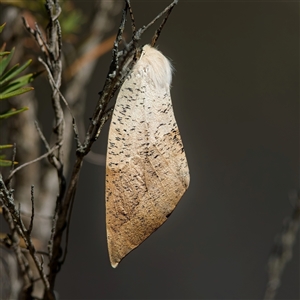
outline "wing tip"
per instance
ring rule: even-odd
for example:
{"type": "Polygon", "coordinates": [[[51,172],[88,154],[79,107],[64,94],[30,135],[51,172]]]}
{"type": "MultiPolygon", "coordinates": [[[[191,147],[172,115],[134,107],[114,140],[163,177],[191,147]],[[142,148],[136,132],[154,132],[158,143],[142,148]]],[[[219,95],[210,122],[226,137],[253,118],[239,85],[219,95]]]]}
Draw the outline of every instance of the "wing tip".
{"type": "Polygon", "coordinates": [[[112,268],[116,269],[119,264],[119,262],[111,261],[110,261],[112,268]]]}

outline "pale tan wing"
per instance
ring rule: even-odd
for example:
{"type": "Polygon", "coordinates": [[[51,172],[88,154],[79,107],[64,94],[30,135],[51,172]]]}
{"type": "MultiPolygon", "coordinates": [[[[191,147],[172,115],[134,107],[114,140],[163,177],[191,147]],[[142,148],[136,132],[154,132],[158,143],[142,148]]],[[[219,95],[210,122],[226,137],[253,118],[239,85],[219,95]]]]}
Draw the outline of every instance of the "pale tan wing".
{"type": "Polygon", "coordinates": [[[111,264],[115,268],[126,255],[140,244],[154,231],[165,222],[188,187],[189,183],[189,170],[177,124],[173,112],[169,88],[155,84],[144,65],[138,63],[128,79],[124,82],[117,99],[110,127],[108,142],[106,170],[106,218],[108,247],[111,264]]]}

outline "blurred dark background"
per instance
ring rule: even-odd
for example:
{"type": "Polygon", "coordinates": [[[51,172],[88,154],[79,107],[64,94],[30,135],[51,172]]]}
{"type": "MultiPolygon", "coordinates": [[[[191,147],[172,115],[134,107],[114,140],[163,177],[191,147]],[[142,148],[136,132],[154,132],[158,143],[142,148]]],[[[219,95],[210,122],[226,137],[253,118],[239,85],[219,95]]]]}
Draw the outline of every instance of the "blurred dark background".
{"type": "MultiPolygon", "coordinates": [[[[299,3],[290,1],[188,1],[180,0],[170,16],[158,42],[158,49],[172,61],[175,69],[172,91],[173,106],[184,144],[190,168],[191,184],[178,206],[166,223],[139,247],[126,257],[115,270],[110,266],[106,241],[104,191],[105,168],[85,162],[73,210],[68,256],[58,277],[56,289],[60,299],[262,299],[267,283],[267,264],[275,236],[280,233],[284,219],[292,214],[296,191],[299,185],[299,3]]],[[[299,235],[292,258],[285,268],[278,294],[276,299],[300,299],[299,284],[299,235]]],[[[86,121],[91,116],[108,69],[111,57],[110,52],[99,59],[97,70],[88,88],[88,103],[86,121]]],[[[146,24],[172,1],[131,0],[138,28],[146,24]]],[[[107,123],[103,133],[95,145],[94,152],[105,154],[108,128],[107,123]]],[[[93,12],[94,1],[73,1],[89,15],[93,12]]],[[[144,35],[143,44],[149,43],[158,23],[144,35]]],[[[37,87],[37,97],[41,98],[45,93],[45,87],[37,87]]],[[[121,14],[116,19],[115,34],[121,14]]]]}

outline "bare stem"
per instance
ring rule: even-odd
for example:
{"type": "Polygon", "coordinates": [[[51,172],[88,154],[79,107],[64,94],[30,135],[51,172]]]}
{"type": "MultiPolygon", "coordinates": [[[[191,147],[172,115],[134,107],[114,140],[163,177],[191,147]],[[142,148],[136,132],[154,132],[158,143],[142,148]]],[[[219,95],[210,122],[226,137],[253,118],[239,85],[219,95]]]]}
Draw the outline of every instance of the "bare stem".
{"type": "Polygon", "coordinates": [[[31,234],[33,227],[33,223],[35,211],[34,208],[35,208],[34,199],[34,187],[32,184],[31,189],[31,204],[32,208],[30,220],[30,224],[28,230],[29,235],[31,234]]]}

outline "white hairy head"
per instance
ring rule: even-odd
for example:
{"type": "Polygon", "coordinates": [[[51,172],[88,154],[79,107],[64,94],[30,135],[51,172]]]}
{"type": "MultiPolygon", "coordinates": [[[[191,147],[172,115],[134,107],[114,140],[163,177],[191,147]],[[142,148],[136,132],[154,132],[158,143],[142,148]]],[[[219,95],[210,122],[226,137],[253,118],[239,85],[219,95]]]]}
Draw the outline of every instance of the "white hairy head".
{"type": "Polygon", "coordinates": [[[134,68],[134,69],[139,70],[141,75],[144,75],[151,80],[156,87],[161,88],[165,88],[169,89],[171,84],[172,78],[172,66],[169,60],[159,51],[155,48],[149,45],[145,45],[142,50],[142,53],[134,68]]]}

